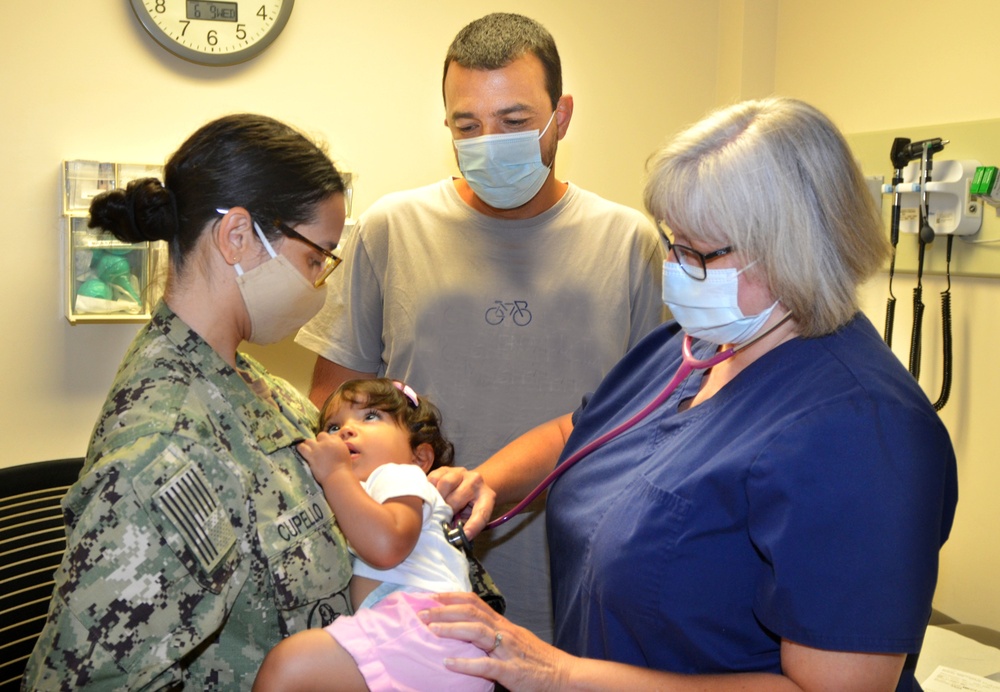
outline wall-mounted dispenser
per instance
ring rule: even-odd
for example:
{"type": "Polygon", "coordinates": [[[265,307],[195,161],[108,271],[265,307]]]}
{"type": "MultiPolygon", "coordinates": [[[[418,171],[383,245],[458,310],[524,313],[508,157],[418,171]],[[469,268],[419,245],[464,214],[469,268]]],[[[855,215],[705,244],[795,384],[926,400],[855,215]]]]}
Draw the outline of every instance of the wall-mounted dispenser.
{"type": "Polygon", "coordinates": [[[145,177],[162,178],[162,168],[156,165],[75,160],[63,161],[61,194],[65,241],[65,313],[69,322],[142,322],[149,319],[151,310],[162,293],[161,279],[165,276],[166,244],[162,242],[127,244],[100,230],[88,228],[89,205],[93,198],[103,191],[123,187],[132,180],[145,177]]]}
{"type": "MultiPolygon", "coordinates": [[[[964,236],[973,235],[980,230],[983,215],[982,204],[970,194],[970,185],[981,163],[974,160],[942,160],[933,162],[933,179],[925,184],[929,209],[928,220],[935,234],[964,236]]],[[[901,193],[899,228],[900,233],[918,233],[919,229],[922,189],[920,178],[922,162],[915,160],[903,167],[903,181],[897,185],[884,185],[883,192],[887,194],[901,193]]]]}

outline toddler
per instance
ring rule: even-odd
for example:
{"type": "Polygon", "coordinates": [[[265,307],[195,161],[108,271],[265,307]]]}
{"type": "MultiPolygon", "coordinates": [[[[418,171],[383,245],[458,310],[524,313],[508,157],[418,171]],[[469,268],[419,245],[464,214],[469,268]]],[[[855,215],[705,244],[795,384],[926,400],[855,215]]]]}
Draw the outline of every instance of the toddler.
{"type": "Polygon", "coordinates": [[[339,618],[326,628],[302,631],[283,641],[268,654],[255,681],[254,690],[488,690],[493,689],[493,682],[451,672],[441,663],[445,657],[480,658],[485,653],[470,643],[435,637],[417,617],[419,611],[439,604],[426,596],[427,592],[471,591],[466,555],[447,542],[441,523],[452,521],[452,510],[425,476],[429,470],[452,463],[453,447],[442,434],[439,410],[404,384],[386,379],[346,381],[327,401],[321,413],[321,430],[316,439],[303,442],[298,448],[322,488],[355,557],[349,595],[356,614],[339,618]]]}

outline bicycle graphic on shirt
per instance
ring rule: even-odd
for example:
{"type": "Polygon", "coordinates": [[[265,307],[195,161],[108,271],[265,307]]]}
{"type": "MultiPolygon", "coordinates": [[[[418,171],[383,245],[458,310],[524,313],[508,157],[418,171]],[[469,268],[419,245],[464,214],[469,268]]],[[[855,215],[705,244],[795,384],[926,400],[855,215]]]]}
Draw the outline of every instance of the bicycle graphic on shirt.
{"type": "Polygon", "coordinates": [[[515,325],[520,326],[525,326],[531,321],[532,315],[527,306],[527,301],[516,300],[511,302],[505,302],[497,299],[494,306],[487,309],[485,314],[485,318],[488,323],[492,325],[498,325],[503,322],[506,316],[510,315],[515,325]]]}

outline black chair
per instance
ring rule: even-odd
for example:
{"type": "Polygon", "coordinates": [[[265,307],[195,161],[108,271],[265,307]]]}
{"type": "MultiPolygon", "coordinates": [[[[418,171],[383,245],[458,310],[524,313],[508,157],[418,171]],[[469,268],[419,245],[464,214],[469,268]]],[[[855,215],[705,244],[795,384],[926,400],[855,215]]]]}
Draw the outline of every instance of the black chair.
{"type": "Polygon", "coordinates": [[[18,689],[28,659],[45,622],[54,584],[53,573],[60,562],[65,548],[65,533],[60,501],[77,478],[83,465],[83,458],[75,458],[19,465],[0,469],[0,692],[18,689]]]}

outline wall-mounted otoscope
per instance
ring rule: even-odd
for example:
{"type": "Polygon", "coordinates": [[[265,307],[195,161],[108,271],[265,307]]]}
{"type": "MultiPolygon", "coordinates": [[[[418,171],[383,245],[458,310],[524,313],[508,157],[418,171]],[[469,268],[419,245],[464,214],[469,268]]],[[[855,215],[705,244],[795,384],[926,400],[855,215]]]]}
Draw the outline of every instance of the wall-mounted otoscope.
{"type": "Polygon", "coordinates": [[[947,141],[940,138],[934,138],[910,144],[909,148],[912,154],[914,149],[919,149],[921,162],[920,172],[921,202],[921,216],[919,234],[920,241],[925,245],[934,241],[934,230],[930,224],[930,217],[929,192],[928,183],[932,180],[933,155],[943,150],[947,141]]]}
{"type": "Polygon", "coordinates": [[[888,297],[883,338],[891,348],[896,298],[893,293],[892,284],[895,269],[896,249],[898,245],[902,202],[902,193],[898,186],[904,181],[904,170],[912,159],[910,147],[911,142],[910,138],[896,137],[893,142],[890,152],[890,160],[893,166],[892,188],[893,198],[890,223],[890,239],[892,247],[892,255],[890,259],[888,297]]]}
{"type": "Polygon", "coordinates": [[[935,233],[930,223],[930,210],[928,185],[932,180],[933,155],[943,150],[945,143],[940,137],[909,144],[909,148],[912,154],[917,149],[920,153],[920,200],[919,215],[917,283],[913,290],[913,320],[910,349],[909,369],[914,378],[919,379],[921,362],[923,313],[925,306],[922,300],[922,278],[926,246],[934,241],[935,233]]]}
{"type": "Polygon", "coordinates": [[[916,234],[918,242],[917,282],[913,292],[913,320],[908,368],[913,377],[919,379],[921,360],[922,329],[924,306],[922,299],[922,278],[926,248],[940,233],[947,234],[948,288],[942,293],[943,363],[943,377],[941,393],[934,405],[937,410],[942,409],[949,397],[952,365],[950,292],[950,264],[953,238],[955,234],[966,234],[977,231],[982,212],[977,205],[967,205],[969,182],[979,163],[970,161],[946,161],[942,164],[944,182],[936,182],[933,178],[934,155],[942,151],[948,141],[941,138],[931,138],[914,142],[906,138],[895,138],[889,155],[894,169],[892,184],[883,190],[894,194],[890,230],[890,240],[893,247],[893,255],[890,265],[889,288],[884,339],[891,346],[892,333],[896,300],[892,290],[896,247],[898,243],[905,195],[909,193],[918,193],[916,234]],[[919,161],[915,183],[904,183],[907,171],[913,161],[919,161]],[[932,209],[932,196],[938,192],[936,209],[932,209]],[[941,228],[935,229],[932,221],[935,217],[941,228]]]}

